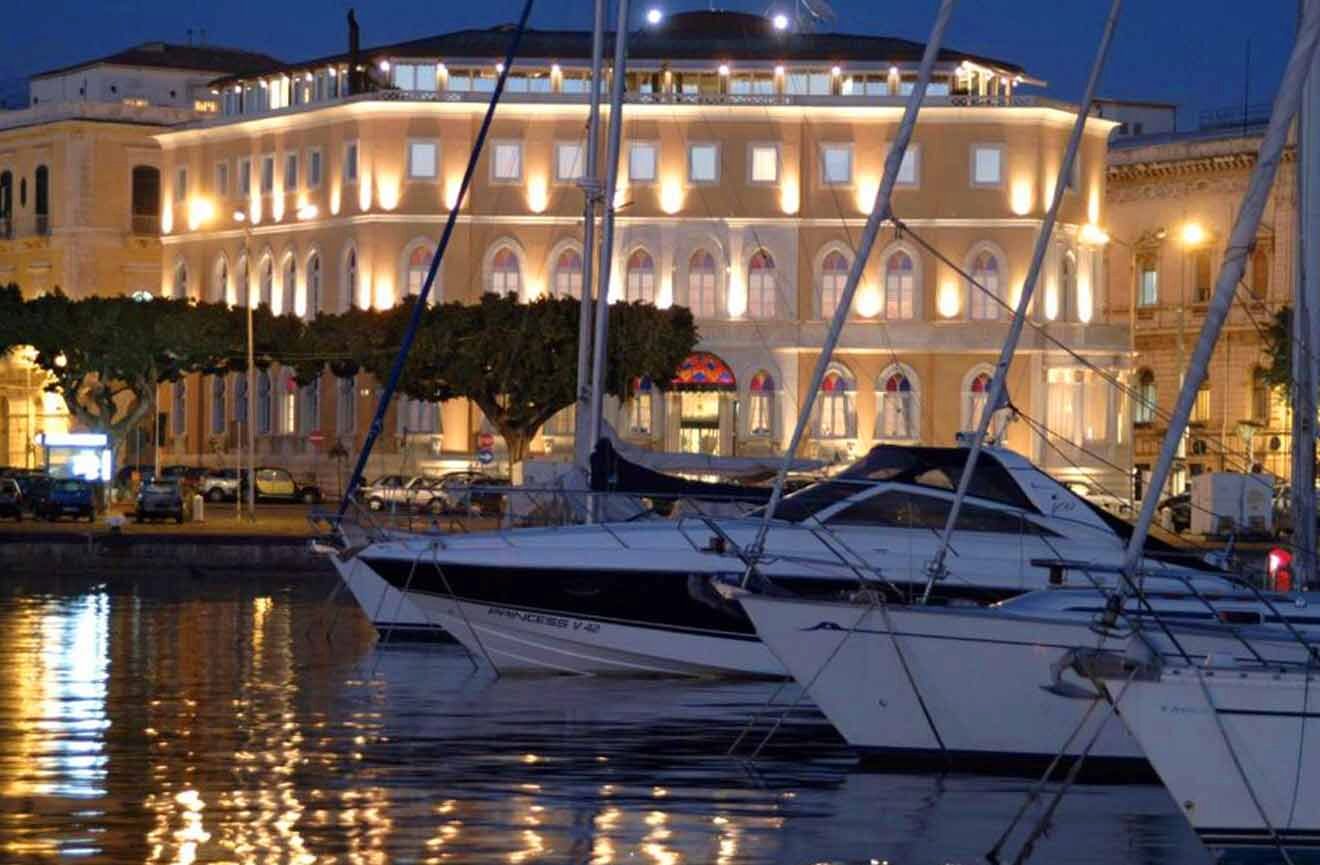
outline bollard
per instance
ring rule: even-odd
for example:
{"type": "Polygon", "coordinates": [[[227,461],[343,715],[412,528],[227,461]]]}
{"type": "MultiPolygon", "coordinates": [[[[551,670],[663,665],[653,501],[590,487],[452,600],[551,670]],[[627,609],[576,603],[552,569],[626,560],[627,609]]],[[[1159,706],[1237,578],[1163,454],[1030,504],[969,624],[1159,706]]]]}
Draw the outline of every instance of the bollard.
{"type": "Polygon", "coordinates": [[[200,493],[193,495],[192,504],[192,520],[199,523],[204,521],[204,497],[200,493]]]}

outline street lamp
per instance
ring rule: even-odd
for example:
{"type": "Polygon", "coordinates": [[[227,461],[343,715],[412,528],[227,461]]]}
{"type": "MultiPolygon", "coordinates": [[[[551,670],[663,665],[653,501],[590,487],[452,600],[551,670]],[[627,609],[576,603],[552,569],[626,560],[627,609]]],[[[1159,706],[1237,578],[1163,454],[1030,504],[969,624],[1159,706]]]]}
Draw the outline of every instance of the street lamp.
{"type": "MultiPolygon", "coordinates": [[[[246,282],[243,293],[246,303],[247,357],[247,401],[244,423],[247,435],[249,473],[247,486],[248,512],[249,521],[255,521],[255,429],[254,422],[256,389],[254,346],[253,302],[250,277],[251,261],[250,252],[251,224],[245,211],[237,210],[233,214],[234,220],[243,226],[244,238],[244,261],[248,263],[243,275],[246,282]]],[[[241,500],[243,496],[242,472],[240,468],[236,501],[241,500]]]]}
{"type": "Polygon", "coordinates": [[[646,11],[646,20],[649,25],[654,26],[658,25],[663,20],[663,12],[658,8],[652,7],[646,11]]]}

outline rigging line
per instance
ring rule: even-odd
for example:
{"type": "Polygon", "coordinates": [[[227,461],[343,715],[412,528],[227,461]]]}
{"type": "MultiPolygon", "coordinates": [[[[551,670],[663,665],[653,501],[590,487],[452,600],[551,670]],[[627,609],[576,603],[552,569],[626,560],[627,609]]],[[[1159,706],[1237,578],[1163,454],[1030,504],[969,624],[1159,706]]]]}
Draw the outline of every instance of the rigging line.
{"type": "Polygon", "coordinates": [[[359,485],[375,442],[383,430],[385,413],[404,370],[408,352],[417,334],[425,308],[441,262],[452,238],[458,215],[475,174],[477,164],[529,20],[534,0],[525,0],[521,14],[507,49],[504,64],[499,74],[465,169],[454,206],[448,215],[442,235],[427,272],[420,294],[414,302],[409,322],[400,351],[396,357],[384,387],[365,440],[339,506],[338,516],[342,518],[355,489],[359,485]]]}

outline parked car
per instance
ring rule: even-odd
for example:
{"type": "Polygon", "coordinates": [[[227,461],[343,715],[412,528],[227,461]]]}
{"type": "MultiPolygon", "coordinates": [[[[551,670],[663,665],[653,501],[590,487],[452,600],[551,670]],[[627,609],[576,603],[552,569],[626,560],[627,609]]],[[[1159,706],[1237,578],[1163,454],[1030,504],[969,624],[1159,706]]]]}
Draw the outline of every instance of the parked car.
{"type": "Polygon", "coordinates": [[[0,478],[0,517],[11,517],[17,521],[21,521],[23,516],[23,501],[22,492],[17,481],[11,477],[0,478]]]}
{"type": "Polygon", "coordinates": [[[1157,515],[1162,525],[1176,533],[1180,534],[1188,530],[1191,524],[1191,496],[1189,491],[1164,499],[1157,507],[1157,515]]]}
{"type": "Polygon", "coordinates": [[[183,522],[183,498],[180,483],[162,480],[143,483],[137,497],[133,516],[137,522],[143,522],[150,519],[173,519],[177,525],[183,522]]]}
{"type": "Polygon", "coordinates": [[[503,512],[505,493],[492,487],[507,487],[510,481],[495,476],[473,471],[459,471],[445,474],[437,483],[436,495],[439,502],[432,509],[438,511],[465,513],[477,515],[496,516],[503,512]]]}
{"type": "Polygon", "coordinates": [[[69,516],[75,519],[84,517],[90,522],[94,521],[96,508],[94,487],[90,482],[81,479],[67,478],[52,481],[47,494],[37,508],[38,515],[53,522],[63,516],[69,516]]]}
{"type": "Polygon", "coordinates": [[[204,474],[197,485],[197,491],[209,501],[216,503],[226,501],[234,501],[247,487],[247,471],[236,469],[213,469],[204,474]]]}
{"type": "Polygon", "coordinates": [[[392,507],[417,510],[429,510],[437,497],[439,479],[420,476],[387,475],[362,488],[358,495],[371,511],[380,511],[392,507]]]}
{"type": "Polygon", "coordinates": [[[22,496],[23,508],[35,517],[39,515],[40,508],[49,494],[53,480],[50,476],[40,472],[33,472],[28,474],[18,475],[14,479],[19,485],[22,496]]]}
{"type": "Polygon", "coordinates": [[[323,497],[319,486],[312,484],[300,484],[287,469],[272,467],[258,467],[255,471],[255,491],[257,499],[263,501],[276,501],[299,502],[310,504],[319,503],[323,497]]]}

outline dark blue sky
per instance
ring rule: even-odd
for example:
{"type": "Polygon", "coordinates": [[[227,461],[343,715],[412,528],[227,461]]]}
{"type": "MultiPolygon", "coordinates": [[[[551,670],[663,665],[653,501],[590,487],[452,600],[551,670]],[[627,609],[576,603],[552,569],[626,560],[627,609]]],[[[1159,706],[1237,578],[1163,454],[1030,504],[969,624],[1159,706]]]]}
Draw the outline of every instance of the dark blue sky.
{"type": "MultiPolygon", "coordinates": [[[[291,61],[343,50],[345,4],[318,0],[230,0],[218,3],[199,0],[12,0],[11,12],[0,32],[0,80],[11,79],[112,52],[137,42],[153,40],[186,41],[188,28],[205,28],[208,42],[264,51],[291,61]]],[[[1128,0],[1102,87],[1101,95],[1178,103],[1180,127],[1193,126],[1199,110],[1242,105],[1246,43],[1251,40],[1250,101],[1267,101],[1275,90],[1290,48],[1297,0],[1128,0]]],[[[962,0],[947,41],[953,47],[1016,62],[1050,83],[1050,94],[1072,100],[1079,96],[1109,0],[962,0]]],[[[375,0],[357,3],[364,44],[372,45],[468,27],[482,27],[516,18],[519,0],[484,0],[478,3],[375,0]]],[[[925,39],[936,0],[831,0],[839,15],[835,30],[925,39]]],[[[590,0],[541,0],[532,22],[541,27],[590,27],[590,0]]],[[[772,0],[734,0],[726,7],[762,13],[772,0]]],[[[685,0],[655,4],[671,10],[708,8],[707,4],[685,0]]],[[[777,0],[781,7],[792,7],[792,0],[777,0]]],[[[631,0],[644,10],[647,0],[631,0]]]]}

